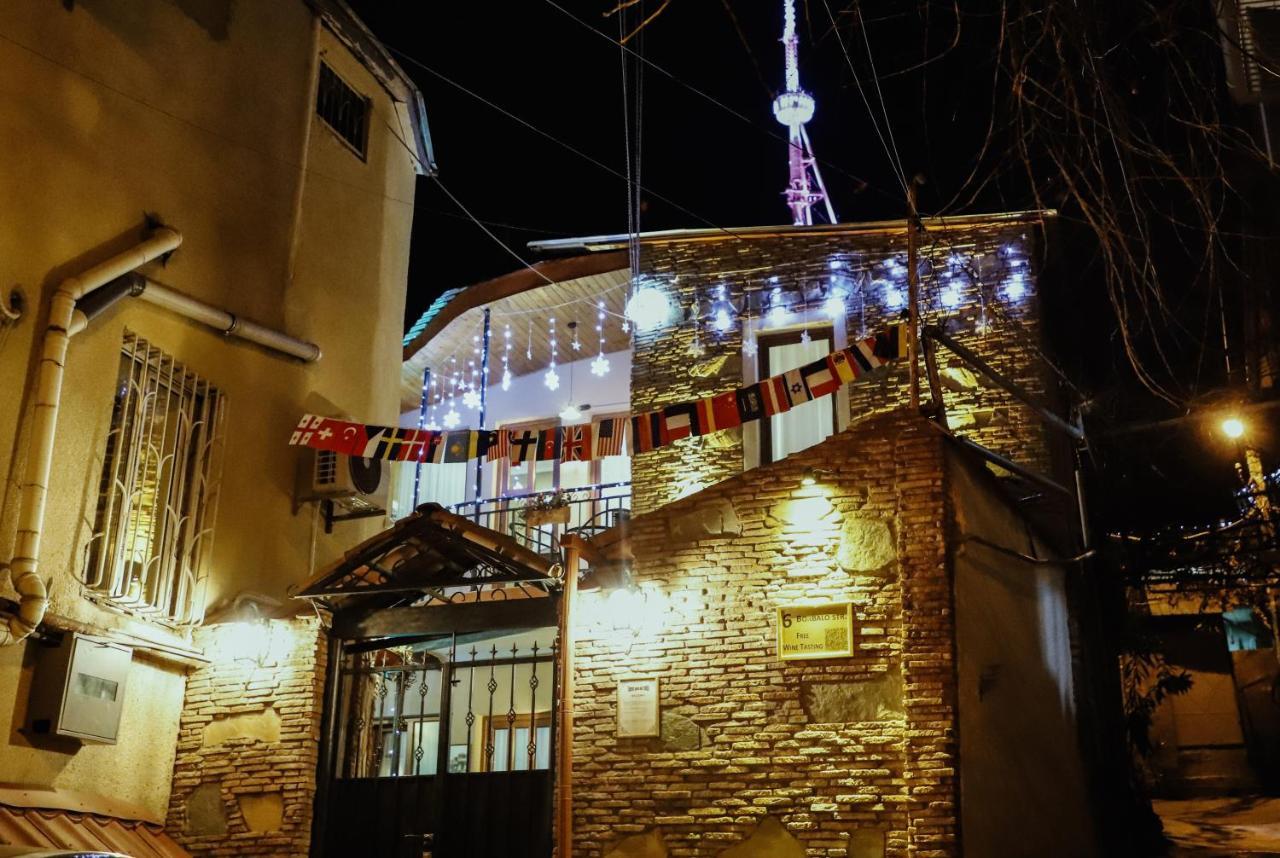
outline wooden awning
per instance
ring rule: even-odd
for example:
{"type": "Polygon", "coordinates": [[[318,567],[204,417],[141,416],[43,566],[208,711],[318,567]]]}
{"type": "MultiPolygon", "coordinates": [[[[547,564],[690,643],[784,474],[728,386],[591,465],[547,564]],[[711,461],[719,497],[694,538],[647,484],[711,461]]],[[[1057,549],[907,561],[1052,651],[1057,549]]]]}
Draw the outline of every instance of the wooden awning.
{"type": "Polygon", "coordinates": [[[299,586],[295,597],[320,601],[335,612],[335,632],[344,637],[370,637],[545,624],[555,611],[546,597],[560,591],[560,565],[519,545],[514,539],[491,530],[433,504],[424,504],[409,516],[345,553],[344,557],[299,586]]]}

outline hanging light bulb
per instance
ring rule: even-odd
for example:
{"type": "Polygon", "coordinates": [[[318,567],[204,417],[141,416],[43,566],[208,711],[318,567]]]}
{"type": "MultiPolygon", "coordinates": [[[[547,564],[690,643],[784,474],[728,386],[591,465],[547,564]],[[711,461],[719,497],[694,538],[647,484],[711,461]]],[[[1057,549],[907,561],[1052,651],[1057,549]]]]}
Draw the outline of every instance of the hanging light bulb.
{"type": "Polygon", "coordinates": [[[559,414],[561,421],[565,423],[574,423],[581,419],[582,413],[576,405],[570,401],[559,414]]]}
{"type": "Polygon", "coordinates": [[[604,355],[603,329],[605,318],[605,305],[603,301],[597,301],[597,321],[596,328],[598,340],[598,355],[591,363],[590,368],[591,373],[598,377],[602,377],[608,373],[610,368],[610,362],[604,355]]]}
{"type": "Polygon", "coordinates": [[[550,365],[544,376],[544,384],[550,390],[554,391],[558,389],[559,385],[559,376],[556,370],[556,365],[558,348],[555,321],[555,317],[549,318],[549,326],[550,348],[551,352],[550,365]]]}
{"type": "Polygon", "coordinates": [[[665,292],[655,286],[645,285],[635,290],[626,304],[626,317],[641,332],[652,330],[668,323],[671,310],[670,302],[665,292]]]}

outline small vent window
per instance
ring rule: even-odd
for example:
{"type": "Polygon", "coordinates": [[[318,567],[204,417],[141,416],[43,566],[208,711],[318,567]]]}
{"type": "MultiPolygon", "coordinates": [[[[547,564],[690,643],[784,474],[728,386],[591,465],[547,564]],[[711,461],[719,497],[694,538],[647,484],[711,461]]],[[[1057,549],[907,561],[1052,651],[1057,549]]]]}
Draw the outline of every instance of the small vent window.
{"type": "Polygon", "coordinates": [[[84,578],[85,585],[102,600],[117,607],[159,619],[183,624],[201,621],[201,594],[217,505],[225,400],[219,390],[143,339],[127,333],[122,354],[84,578]]]}
{"type": "Polygon", "coordinates": [[[352,88],[325,63],[320,64],[316,111],[320,118],[363,159],[366,154],[368,117],[370,106],[369,100],[352,88]]]}

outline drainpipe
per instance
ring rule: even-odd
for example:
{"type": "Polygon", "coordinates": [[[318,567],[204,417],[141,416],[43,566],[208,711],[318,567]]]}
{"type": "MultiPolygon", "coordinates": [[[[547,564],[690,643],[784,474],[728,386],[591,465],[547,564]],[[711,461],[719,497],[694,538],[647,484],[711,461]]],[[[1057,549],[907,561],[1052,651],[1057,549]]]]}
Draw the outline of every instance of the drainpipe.
{"type": "Polygon", "coordinates": [[[47,605],[47,589],[36,571],[65,360],[70,337],[85,329],[92,320],[124,297],[136,297],[213,328],[227,336],[233,336],[306,362],[319,361],[321,348],[190,297],[135,273],[138,267],[177,248],[183,239],[177,231],[162,226],[148,239],[128,251],[63,282],[54,293],[36,383],[36,402],[25,472],[20,493],[19,527],[14,557],[8,569],[20,598],[16,613],[0,612],[0,647],[14,644],[31,634],[43,619],[47,605]]]}
{"type": "Polygon", "coordinates": [[[77,302],[92,291],[177,248],[183,239],[177,231],[161,227],[151,236],[131,249],[64,281],[53,294],[35,386],[35,404],[24,474],[20,489],[18,528],[14,556],[9,565],[10,577],[19,596],[18,608],[11,614],[0,614],[0,646],[12,645],[30,635],[39,625],[47,608],[47,590],[37,571],[40,543],[65,361],[77,302]]]}

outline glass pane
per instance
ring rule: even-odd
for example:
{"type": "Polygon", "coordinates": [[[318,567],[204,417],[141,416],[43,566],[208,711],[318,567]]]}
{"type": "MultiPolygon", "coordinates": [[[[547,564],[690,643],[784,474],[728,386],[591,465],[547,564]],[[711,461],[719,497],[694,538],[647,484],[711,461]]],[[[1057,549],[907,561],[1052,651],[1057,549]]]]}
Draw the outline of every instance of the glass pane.
{"type": "Polygon", "coordinates": [[[494,753],[490,770],[496,772],[508,770],[507,763],[510,753],[508,728],[504,727],[493,731],[493,737],[494,753]]]}
{"type": "Polygon", "coordinates": [[[534,484],[531,489],[534,491],[546,491],[555,488],[555,462],[551,461],[539,461],[535,463],[535,469],[534,484]]]}
{"type": "Polygon", "coordinates": [[[529,728],[524,726],[515,728],[515,744],[513,750],[513,770],[520,771],[528,770],[529,766],[528,746],[530,733],[529,728]]]}
{"type": "MultiPolygon", "coordinates": [[[[834,412],[831,399],[824,397],[796,407],[784,414],[771,417],[771,459],[777,462],[791,454],[807,448],[829,437],[834,431],[834,412]]],[[[830,353],[830,341],[824,337],[812,339],[809,343],[799,342],[769,347],[769,374],[776,375],[819,359],[830,353]]]]}
{"type": "Polygon", "coordinates": [[[551,730],[550,726],[539,726],[536,731],[537,745],[535,756],[535,768],[541,770],[550,769],[551,737],[551,730]]]}
{"type": "Polygon", "coordinates": [[[404,774],[428,775],[436,775],[436,765],[438,757],[439,723],[436,719],[412,723],[412,742],[410,750],[400,767],[404,774]]]}
{"type": "Polygon", "coordinates": [[[419,503],[434,502],[447,507],[464,502],[467,498],[469,467],[464,461],[455,463],[431,463],[423,465],[423,474],[419,494],[419,503]]]}

